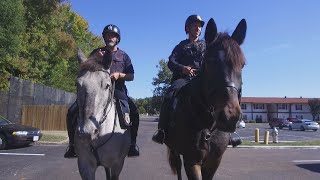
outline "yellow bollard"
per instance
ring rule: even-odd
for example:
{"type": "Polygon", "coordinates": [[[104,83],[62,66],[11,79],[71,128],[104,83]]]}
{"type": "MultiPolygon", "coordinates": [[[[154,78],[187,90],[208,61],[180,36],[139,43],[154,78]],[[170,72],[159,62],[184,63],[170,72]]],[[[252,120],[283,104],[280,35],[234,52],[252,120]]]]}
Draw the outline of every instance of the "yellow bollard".
{"type": "Polygon", "coordinates": [[[259,128],[256,128],[255,131],[255,142],[258,143],[259,143],[259,128]]]}
{"type": "Polygon", "coordinates": [[[269,131],[265,131],[264,142],[264,144],[269,144],[269,131]]]}

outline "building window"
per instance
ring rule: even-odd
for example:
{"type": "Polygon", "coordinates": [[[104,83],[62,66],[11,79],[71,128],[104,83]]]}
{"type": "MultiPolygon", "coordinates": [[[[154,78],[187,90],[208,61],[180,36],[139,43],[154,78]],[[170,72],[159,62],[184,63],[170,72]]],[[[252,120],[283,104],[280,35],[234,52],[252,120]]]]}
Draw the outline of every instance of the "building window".
{"type": "Polygon", "coordinates": [[[247,109],[246,104],[241,104],[241,108],[242,110],[246,110],[247,109]]]}
{"type": "Polygon", "coordinates": [[[254,109],[264,109],[264,104],[254,104],[254,109]]]}
{"type": "Polygon", "coordinates": [[[247,115],[243,115],[242,118],[242,120],[246,121],[247,119],[247,115]]]}
{"type": "Polygon", "coordinates": [[[278,107],[279,110],[287,110],[287,104],[279,104],[278,107]]]}
{"type": "Polygon", "coordinates": [[[255,119],[257,123],[261,123],[262,121],[262,115],[256,115],[256,118],[255,119]]]}
{"type": "Polygon", "coordinates": [[[303,119],[303,115],[296,115],[296,118],[299,119],[303,119]]]}
{"type": "Polygon", "coordinates": [[[302,104],[297,104],[295,105],[296,109],[297,110],[302,110],[302,104]]]}

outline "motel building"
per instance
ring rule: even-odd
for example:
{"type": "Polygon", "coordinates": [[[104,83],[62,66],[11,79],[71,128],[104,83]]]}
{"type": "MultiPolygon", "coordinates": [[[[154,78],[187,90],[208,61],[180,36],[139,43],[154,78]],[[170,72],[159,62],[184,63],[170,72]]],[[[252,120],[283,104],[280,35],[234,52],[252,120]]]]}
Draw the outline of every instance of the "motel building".
{"type": "MultiPolygon", "coordinates": [[[[268,118],[289,118],[308,119],[312,120],[313,118],[310,112],[310,108],[308,104],[308,100],[313,98],[290,98],[286,97],[282,98],[266,97],[241,97],[241,107],[243,115],[243,120],[246,121],[255,120],[257,123],[262,122],[268,122],[268,118]]],[[[319,116],[314,119],[319,121],[319,116]]]]}

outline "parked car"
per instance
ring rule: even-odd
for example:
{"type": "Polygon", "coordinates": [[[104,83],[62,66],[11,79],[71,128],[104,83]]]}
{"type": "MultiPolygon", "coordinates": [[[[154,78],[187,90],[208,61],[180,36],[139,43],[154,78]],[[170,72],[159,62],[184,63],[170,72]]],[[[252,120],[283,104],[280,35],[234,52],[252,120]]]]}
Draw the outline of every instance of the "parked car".
{"type": "Polygon", "coordinates": [[[245,122],[242,120],[241,120],[237,122],[237,128],[245,128],[245,122]]]}
{"type": "Polygon", "coordinates": [[[298,120],[298,118],[289,117],[289,118],[286,119],[290,122],[293,122],[298,120]]]}
{"type": "Polygon", "coordinates": [[[293,122],[292,123],[289,127],[289,130],[298,129],[302,131],[309,130],[317,131],[319,128],[319,124],[316,122],[311,120],[305,119],[300,119],[302,120],[298,120],[293,122]]]}
{"type": "Polygon", "coordinates": [[[269,122],[269,126],[272,128],[275,127],[279,127],[279,129],[284,129],[282,128],[286,127],[288,128],[291,123],[291,121],[290,123],[287,119],[281,118],[271,118],[273,119],[269,119],[268,124],[269,122]]]}
{"type": "Polygon", "coordinates": [[[2,116],[0,116],[0,150],[5,149],[11,146],[26,145],[27,145],[40,140],[42,136],[40,129],[28,126],[21,125],[10,122],[10,121],[2,116]]]}

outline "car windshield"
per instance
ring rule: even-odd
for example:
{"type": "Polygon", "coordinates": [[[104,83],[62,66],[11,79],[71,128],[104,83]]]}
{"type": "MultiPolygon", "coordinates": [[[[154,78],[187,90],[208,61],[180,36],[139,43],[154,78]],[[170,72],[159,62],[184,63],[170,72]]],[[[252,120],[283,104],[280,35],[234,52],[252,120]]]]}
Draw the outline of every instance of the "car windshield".
{"type": "Polygon", "coordinates": [[[12,124],[10,121],[1,116],[0,117],[0,125],[3,125],[12,124]]]}

